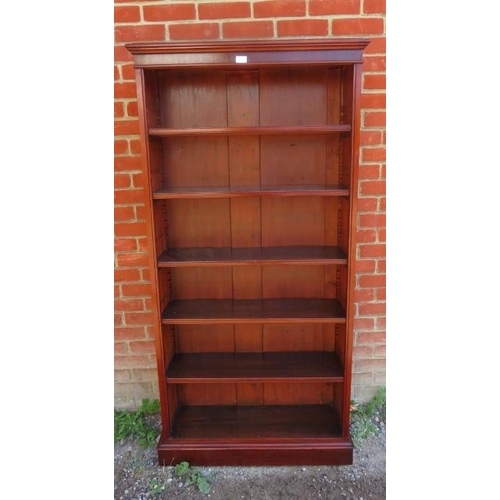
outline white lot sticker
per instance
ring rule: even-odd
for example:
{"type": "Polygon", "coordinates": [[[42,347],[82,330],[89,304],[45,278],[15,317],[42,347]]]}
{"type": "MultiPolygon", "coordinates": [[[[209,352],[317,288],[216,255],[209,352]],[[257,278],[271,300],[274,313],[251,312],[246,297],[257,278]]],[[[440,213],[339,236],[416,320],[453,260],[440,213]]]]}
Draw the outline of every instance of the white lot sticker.
{"type": "Polygon", "coordinates": [[[245,55],[236,55],[236,63],[247,63],[247,56],[245,55]]]}

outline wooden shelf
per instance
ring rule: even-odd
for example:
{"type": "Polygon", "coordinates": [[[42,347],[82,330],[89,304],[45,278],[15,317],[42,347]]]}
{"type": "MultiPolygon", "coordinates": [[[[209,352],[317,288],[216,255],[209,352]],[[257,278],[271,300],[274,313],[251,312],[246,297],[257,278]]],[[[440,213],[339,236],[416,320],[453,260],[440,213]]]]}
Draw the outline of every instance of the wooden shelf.
{"type": "Polygon", "coordinates": [[[172,434],[172,438],[189,439],[250,439],[273,438],[332,438],[340,436],[340,428],[337,415],[333,407],[325,405],[280,405],[278,406],[187,406],[179,409],[174,422],[172,434]]]}
{"type": "Polygon", "coordinates": [[[207,247],[203,248],[175,248],[169,249],[162,253],[158,259],[158,267],[165,267],[223,266],[266,265],[347,265],[347,256],[339,247],[329,246],[297,246],[292,247],[244,248],[232,248],[228,247],[220,248],[207,247]]]}
{"type": "Polygon", "coordinates": [[[349,189],[339,185],[310,185],[306,186],[302,185],[298,186],[283,186],[227,187],[186,187],[169,188],[158,190],[153,193],[153,199],[181,199],[204,198],[226,198],[249,197],[255,196],[264,197],[328,196],[349,196],[349,189]]]}
{"type": "Polygon", "coordinates": [[[249,300],[202,299],[198,300],[172,300],[162,313],[162,324],[190,324],[247,323],[346,323],[345,311],[336,299],[255,299],[249,300]]]}
{"type": "Polygon", "coordinates": [[[163,137],[174,136],[212,136],[257,135],[261,136],[264,135],[323,134],[345,132],[351,131],[351,126],[347,124],[337,124],[333,125],[311,126],[259,126],[237,127],[209,128],[149,128],[149,136],[159,136],[163,137]]]}
{"type": "Polygon", "coordinates": [[[194,383],[229,382],[227,383],[246,382],[282,381],[291,382],[343,382],[343,370],[337,355],[332,352],[269,352],[267,353],[200,353],[176,354],[169,365],[167,372],[167,382],[177,384],[194,383]]]}

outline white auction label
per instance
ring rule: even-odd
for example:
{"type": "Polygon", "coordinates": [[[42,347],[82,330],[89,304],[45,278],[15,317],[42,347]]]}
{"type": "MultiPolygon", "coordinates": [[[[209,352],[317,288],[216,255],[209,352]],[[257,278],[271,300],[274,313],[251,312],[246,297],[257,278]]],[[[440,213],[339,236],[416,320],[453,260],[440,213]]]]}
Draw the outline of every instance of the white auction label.
{"type": "Polygon", "coordinates": [[[236,55],[236,63],[247,63],[247,56],[245,55],[236,55]]]}

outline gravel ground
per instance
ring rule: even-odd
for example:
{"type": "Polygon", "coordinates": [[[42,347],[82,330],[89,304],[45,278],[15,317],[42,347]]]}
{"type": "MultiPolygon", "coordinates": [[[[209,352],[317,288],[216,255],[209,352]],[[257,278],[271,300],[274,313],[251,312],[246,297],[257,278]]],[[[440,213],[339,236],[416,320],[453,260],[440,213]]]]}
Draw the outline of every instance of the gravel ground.
{"type": "Polygon", "coordinates": [[[275,467],[201,467],[196,470],[210,478],[210,490],[207,494],[200,492],[195,485],[185,485],[185,479],[176,476],[173,467],[161,467],[157,465],[157,456],[155,448],[144,449],[134,441],[115,445],[115,500],[178,499],[205,499],[222,500],[251,499],[258,500],[319,499],[380,500],[386,498],[386,433],[385,422],[375,421],[379,434],[361,441],[354,452],[354,464],[349,466],[297,466],[275,467]]]}

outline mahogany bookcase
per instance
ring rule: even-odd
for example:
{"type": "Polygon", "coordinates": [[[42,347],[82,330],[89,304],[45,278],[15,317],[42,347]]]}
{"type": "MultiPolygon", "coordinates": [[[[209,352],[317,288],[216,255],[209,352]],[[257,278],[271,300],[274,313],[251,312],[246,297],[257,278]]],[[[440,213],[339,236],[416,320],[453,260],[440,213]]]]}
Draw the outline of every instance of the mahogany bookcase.
{"type": "Polygon", "coordinates": [[[239,465],[352,464],[353,448],[349,433],[357,183],[359,111],[362,55],[368,39],[282,40],[166,43],[141,43],[126,45],[134,57],[141,128],[142,163],[147,180],[146,207],[151,259],[150,264],[162,422],[162,433],[157,447],[160,464],[170,465],[184,460],[198,465],[239,465]]]}

